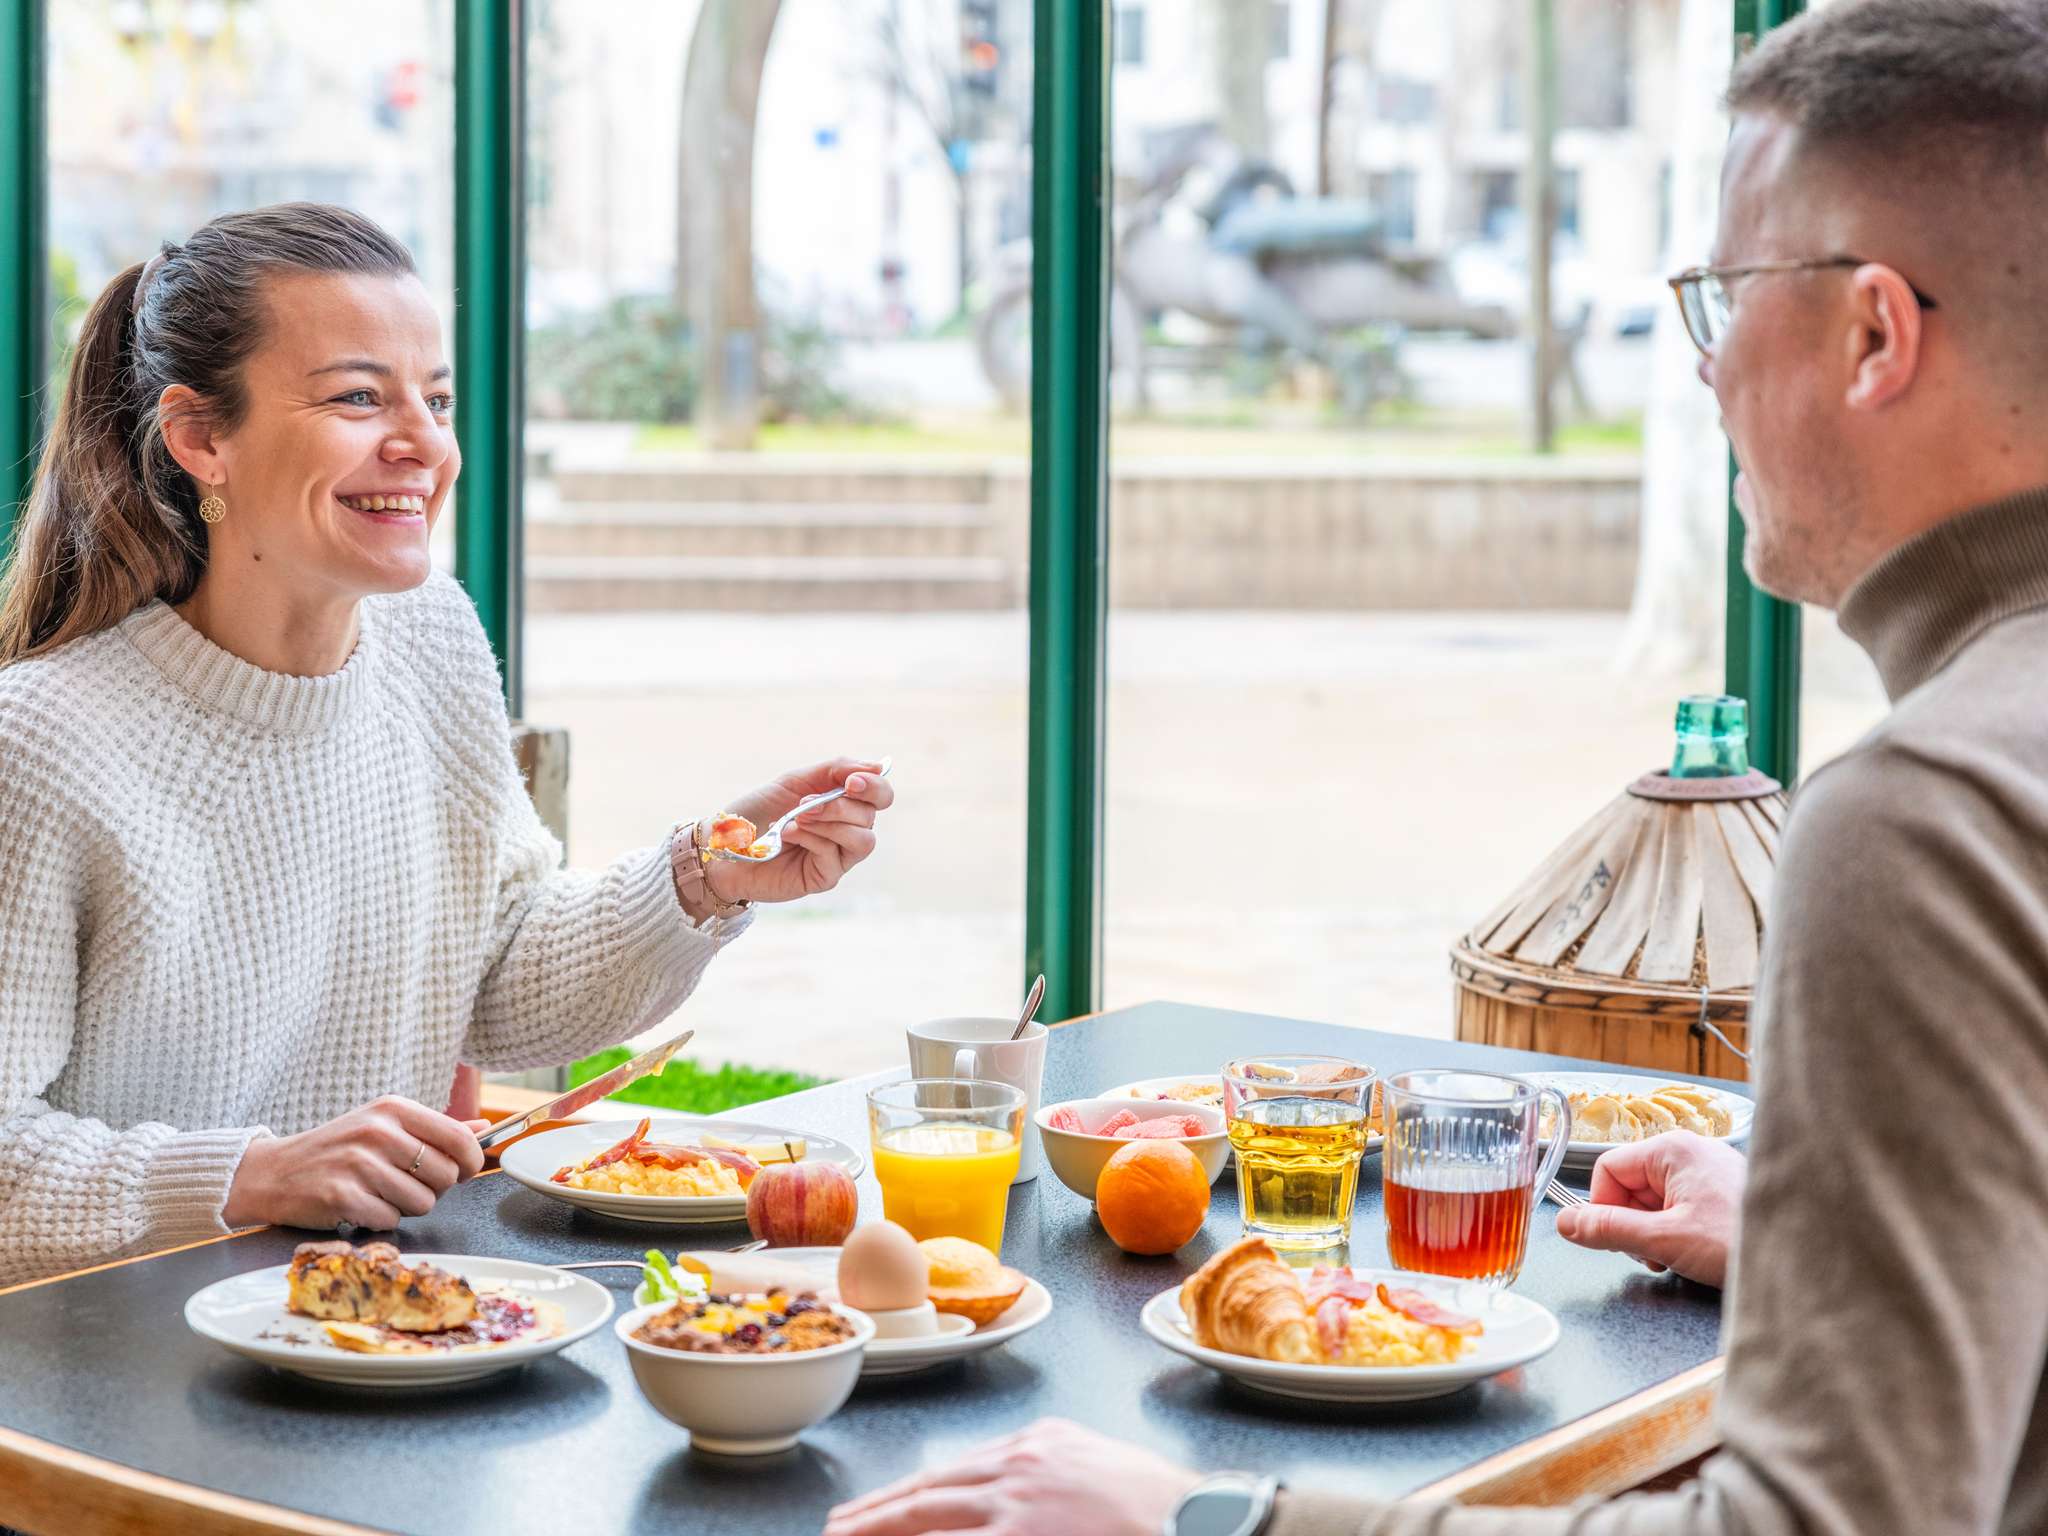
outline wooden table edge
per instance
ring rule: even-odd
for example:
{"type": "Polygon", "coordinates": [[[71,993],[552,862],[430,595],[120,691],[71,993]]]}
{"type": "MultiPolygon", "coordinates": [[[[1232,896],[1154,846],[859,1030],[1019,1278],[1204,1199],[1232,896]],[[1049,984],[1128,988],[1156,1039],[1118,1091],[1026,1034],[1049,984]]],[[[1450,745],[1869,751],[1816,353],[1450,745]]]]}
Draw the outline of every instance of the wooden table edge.
{"type": "Polygon", "coordinates": [[[197,1536],[380,1536],[380,1530],[312,1515],[238,1495],[218,1492],[48,1442],[0,1425],[0,1521],[27,1531],[61,1532],[68,1536],[149,1536],[169,1529],[197,1536]]]}
{"type": "Polygon", "coordinates": [[[1561,1506],[1587,1497],[1609,1497],[1632,1490],[1719,1447],[1714,1415],[1726,1357],[1718,1357],[1414,1491],[1411,1499],[1449,1499],[1463,1504],[1561,1506]]]}

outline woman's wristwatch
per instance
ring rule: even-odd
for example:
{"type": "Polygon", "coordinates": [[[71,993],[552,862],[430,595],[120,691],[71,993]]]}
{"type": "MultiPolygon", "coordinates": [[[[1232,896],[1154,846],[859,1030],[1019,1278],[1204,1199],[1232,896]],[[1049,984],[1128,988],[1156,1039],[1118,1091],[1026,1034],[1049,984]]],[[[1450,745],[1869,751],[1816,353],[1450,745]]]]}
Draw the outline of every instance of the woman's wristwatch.
{"type": "Polygon", "coordinates": [[[693,907],[717,918],[731,917],[749,909],[751,902],[745,900],[734,902],[721,901],[711,890],[708,871],[711,855],[704,845],[701,820],[678,824],[670,838],[671,873],[679,902],[687,911],[693,907]]]}
{"type": "Polygon", "coordinates": [[[1163,1528],[1162,1536],[1257,1536],[1270,1523],[1281,1484],[1279,1478],[1227,1472],[1208,1477],[1185,1494],[1163,1528]]]}

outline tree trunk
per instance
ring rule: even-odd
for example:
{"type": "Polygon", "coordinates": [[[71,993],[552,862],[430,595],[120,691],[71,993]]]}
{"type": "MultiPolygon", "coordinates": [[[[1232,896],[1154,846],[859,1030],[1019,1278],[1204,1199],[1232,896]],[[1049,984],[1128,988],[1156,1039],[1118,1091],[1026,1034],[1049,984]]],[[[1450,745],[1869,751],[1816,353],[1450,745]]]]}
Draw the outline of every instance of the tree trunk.
{"type": "Polygon", "coordinates": [[[1271,0],[1209,0],[1214,26],[1220,126],[1230,141],[1248,157],[1264,158],[1269,150],[1265,81],[1270,52],[1271,0]]]}
{"type": "Polygon", "coordinates": [[[1341,25],[1343,0],[1325,0],[1322,28],[1317,116],[1317,169],[1316,192],[1319,197],[1330,197],[1334,188],[1334,148],[1332,136],[1336,73],[1341,55],[1341,25]]]}
{"type": "Polygon", "coordinates": [[[753,148],[761,79],[781,0],[704,0],[693,32],[684,81],[679,175],[678,302],[689,316],[698,377],[695,416],[700,442],[715,450],[751,450],[759,423],[761,330],[752,247],[753,148]]]}
{"type": "MultiPolygon", "coordinates": [[[[1673,303],[1657,310],[1652,337],[1651,394],[1646,408],[1638,566],[1628,625],[1616,661],[1624,669],[1671,674],[1705,664],[1717,654],[1722,620],[1727,527],[1727,452],[1713,395],[1694,375],[1696,355],[1673,303]]],[[[1706,260],[1717,215],[1719,167],[1728,129],[1721,102],[1732,45],[1730,8],[1721,0],[1682,0],[1672,88],[1678,93],[1672,168],[1670,242],[1665,269],[1706,260]]]]}
{"type": "Polygon", "coordinates": [[[1553,151],[1557,109],[1557,61],[1553,0],[1527,0],[1523,63],[1523,125],[1528,140],[1522,199],[1528,251],[1530,364],[1530,438],[1533,451],[1549,454],[1555,447],[1555,347],[1551,271],[1557,215],[1556,183],[1553,151]]]}

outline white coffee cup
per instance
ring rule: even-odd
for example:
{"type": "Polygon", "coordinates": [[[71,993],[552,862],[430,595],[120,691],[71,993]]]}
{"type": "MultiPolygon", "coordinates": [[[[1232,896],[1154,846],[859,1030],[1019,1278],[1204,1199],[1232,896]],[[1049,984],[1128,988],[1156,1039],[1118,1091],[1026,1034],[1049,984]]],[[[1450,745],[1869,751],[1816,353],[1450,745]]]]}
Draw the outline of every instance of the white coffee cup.
{"type": "Polygon", "coordinates": [[[949,1018],[911,1026],[906,1032],[911,1072],[914,1077],[981,1079],[1005,1083],[1022,1091],[1027,1098],[1019,1166],[1013,1185],[1036,1179],[1043,1165],[1034,1115],[1040,1106],[1047,1026],[1034,1021],[1019,1040],[1009,1038],[1017,1031],[1015,1018],[949,1018]]]}

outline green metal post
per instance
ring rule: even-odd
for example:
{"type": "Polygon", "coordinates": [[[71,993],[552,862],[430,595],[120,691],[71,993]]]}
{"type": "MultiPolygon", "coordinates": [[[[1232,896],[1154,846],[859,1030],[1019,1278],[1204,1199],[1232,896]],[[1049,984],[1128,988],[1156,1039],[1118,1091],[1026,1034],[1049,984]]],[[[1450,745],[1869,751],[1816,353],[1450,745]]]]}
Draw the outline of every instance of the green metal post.
{"type": "Polygon", "coordinates": [[[1099,1003],[1106,671],[1108,311],[1110,209],[1108,16],[1104,0],[1035,0],[1033,187],[1031,646],[1025,975],[1046,974],[1045,1015],[1057,1020],[1092,1011],[1099,1003]]]}
{"type": "Polygon", "coordinates": [[[0,304],[0,561],[9,549],[18,505],[28,489],[40,443],[50,321],[47,302],[44,0],[0,0],[0,294],[6,297],[0,304]]]}
{"type": "MultiPolygon", "coordinates": [[[[1726,630],[1726,691],[1748,700],[1752,764],[1790,787],[1798,775],[1801,695],[1801,609],[1769,595],[1751,583],[1744,566],[1745,529],[1731,491],[1735,467],[1731,456],[1728,531],[1726,630]]],[[[1804,10],[1806,0],[1734,0],[1736,57],[1741,58],[1769,28],[1784,24],[1804,10]]]]}
{"type": "Polygon", "coordinates": [[[456,508],[456,573],[474,601],[503,671],[509,709],[516,718],[522,711],[521,624],[522,601],[523,255],[523,7],[520,0],[457,0],[455,12],[455,369],[458,437],[465,457],[456,508]]]}

